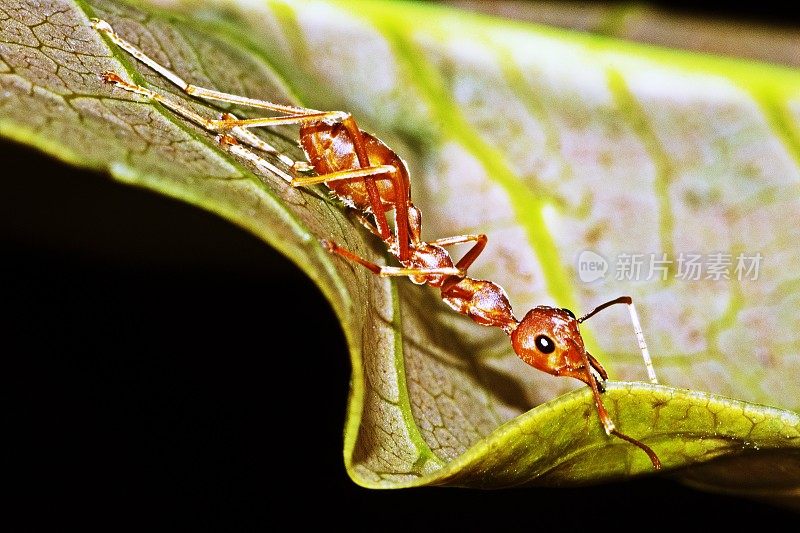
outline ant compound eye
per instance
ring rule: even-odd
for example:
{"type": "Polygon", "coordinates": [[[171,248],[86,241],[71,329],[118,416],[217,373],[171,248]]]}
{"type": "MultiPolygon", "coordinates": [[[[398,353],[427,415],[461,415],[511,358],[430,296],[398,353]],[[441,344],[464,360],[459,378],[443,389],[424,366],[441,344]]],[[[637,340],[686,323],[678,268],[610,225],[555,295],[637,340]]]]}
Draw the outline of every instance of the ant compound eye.
{"type": "Polygon", "coordinates": [[[561,310],[567,313],[571,318],[576,319],[576,317],[573,312],[569,309],[565,308],[562,308],[561,310]]]}
{"type": "Polygon", "coordinates": [[[537,348],[541,353],[545,354],[549,354],[555,351],[555,344],[552,339],[545,335],[538,335],[535,339],[535,344],[537,348]]]}

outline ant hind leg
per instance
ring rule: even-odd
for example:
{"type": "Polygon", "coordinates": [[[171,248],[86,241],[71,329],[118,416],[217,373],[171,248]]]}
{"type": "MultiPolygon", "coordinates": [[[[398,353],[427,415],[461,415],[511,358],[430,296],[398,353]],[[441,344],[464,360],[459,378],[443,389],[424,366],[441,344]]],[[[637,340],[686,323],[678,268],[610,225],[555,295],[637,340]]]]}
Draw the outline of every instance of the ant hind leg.
{"type": "Polygon", "coordinates": [[[104,81],[124,90],[143,96],[162,105],[177,115],[181,116],[212,133],[217,133],[217,142],[229,152],[246,160],[261,168],[277,175],[286,181],[291,182],[293,178],[277,167],[245,147],[239,141],[276,156],[286,165],[292,166],[295,162],[286,156],[280,153],[273,147],[253,134],[241,128],[233,128],[227,131],[219,126],[226,121],[209,119],[200,115],[183,104],[147,88],[125,81],[119,74],[112,72],[105,72],[100,76],[104,81]]]}
{"type": "Polygon", "coordinates": [[[188,95],[197,97],[202,99],[219,101],[252,107],[272,110],[280,113],[292,115],[304,115],[320,113],[320,111],[302,107],[279,104],[263,100],[250,98],[196,86],[188,83],[175,73],[150,57],[137,47],[117,34],[109,23],[100,19],[94,18],[90,21],[93,28],[105,35],[118,46],[127,52],[137,60],[149,67],[188,95]]]}

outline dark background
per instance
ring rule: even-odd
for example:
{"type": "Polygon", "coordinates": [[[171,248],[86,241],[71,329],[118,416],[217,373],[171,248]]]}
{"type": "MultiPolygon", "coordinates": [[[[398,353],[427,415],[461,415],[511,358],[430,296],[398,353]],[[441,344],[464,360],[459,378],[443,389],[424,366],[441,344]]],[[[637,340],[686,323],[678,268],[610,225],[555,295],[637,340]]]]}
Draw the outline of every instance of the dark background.
{"type": "MultiPolygon", "coordinates": [[[[0,342],[10,394],[4,413],[3,440],[9,444],[2,476],[14,495],[10,505],[33,529],[42,524],[102,524],[112,530],[133,523],[151,523],[163,511],[170,524],[228,530],[272,525],[279,516],[300,526],[321,518],[331,525],[394,529],[442,525],[471,529],[502,524],[521,529],[648,529],[655,526],[739,526],[753,519],[765,524],[796,524],[798,515],[752,501],[697,492],[662,477],[582,489],[523,489],[485,492],[456,489],[372,491],[359,488],[346,476],[342,455],[342,432],[350,368],[342,333],[328,303],[299,270],[255,238],[216,217],[179,202],[110,182],[105,176],[72,169],[18,145],[0,141],[3,181],[0,197],[0,311],[7,317],[0,327],[0,342]],[[318,505],[333,499],[339,510],[334,516],[320,513],[318,505]],[[289,502],[306,511],[287,517],[289,502]],[[279,342],[295,347],[287,352],[273,348],[279,342]]],[[[761,2],[734,11],[735,16],[797,24],[797,15],[778,15],[761,2]]],[[[699,8],[719,15],[721,4],[704,2],[699,8]]]]}
{"type": "MultiPolygon", "coordinates": [[[[713,19],[734,20],[750,22],[773,24],[795,28],[800,26],[800,10],[797,5],[781,0],[751,0],[747,1],[725,0],[654,0],[641,3],[677,13],[691,14],[698,17],[705,17],[713,19]]],[[[598,4],[613,4],[618,2],[599,0],[588,0],[588,2],[598,4]]]]}

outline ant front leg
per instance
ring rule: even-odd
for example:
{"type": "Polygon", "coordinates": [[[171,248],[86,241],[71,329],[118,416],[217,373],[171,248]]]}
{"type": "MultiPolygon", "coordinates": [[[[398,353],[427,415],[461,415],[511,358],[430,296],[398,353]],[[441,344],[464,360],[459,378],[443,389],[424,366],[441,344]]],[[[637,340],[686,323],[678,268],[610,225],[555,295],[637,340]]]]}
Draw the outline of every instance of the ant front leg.
{"type": "Polygon", "coordinates": [[[469,268],[483,251],[488,243],[488,237],[484,234],[467,234],[463,235],[455,236],[435,240],[429,243],[435,245],[443,247],[470,242],[475,242],[474,246],[458,261],[457,265],[460,269],[465,270],[469,268]]]}
{"type": "Polygon", "coordinates": [[[662,464],[659,458],[652,448],[640,441],[618,430],[607,411],[602,401],[597,381],[591,372],[591,364],[588,353],[584,350],[581,350],[582,356],[587,377],[586,381],[590,386],[594,399],[599,418],[607,435],[613,435],[636,446],[646,453],[654,468],[659,471],[662,467],[662,464]]]}

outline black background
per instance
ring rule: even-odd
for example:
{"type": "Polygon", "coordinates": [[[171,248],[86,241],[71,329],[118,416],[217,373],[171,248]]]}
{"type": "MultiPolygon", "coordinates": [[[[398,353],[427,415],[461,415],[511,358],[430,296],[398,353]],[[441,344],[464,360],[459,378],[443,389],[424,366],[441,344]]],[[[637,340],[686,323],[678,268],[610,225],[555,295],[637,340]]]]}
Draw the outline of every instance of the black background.
{"type": "MultiPolygon", "coordinates": [[[[4,413],[4,440],[9,445],[2,477],[15,495],[10,505],[33,528],[42,524],[99,524],[116,529],[129,524],[196,525],[225,530],[267,526],[287,517],[299,526],[321,519],[331,525],[394,529],[440,525],[470,529],[503,524],[520,529],[648,529],[655,526],[740,526],[753,518],[769,525],[798,523],[796,514],[748,500],[697,492],[662,477],[582,489],[527,489],[492,491],[435,488],[376,492],[359,488],[345,474],[342,455],[342,432],[350,368],[342,333],[328,303],[299,270],[255,238],[212,215],[154,194],[116,184],[101,175],[72,169],[15,144],[0,141],[3,181],[0,197],[0,310],[7,317],[0,328],[0,341],[9,395],[4,413]],[[320,502],[333,500],[338,510],[332,515],[319,511],[320,502]],[[288,503],[299,505],[304,512],[287,516],[288,503]],[[275,349],[276,343],[295,347],[288,351],[275,349]]],[[[735,16],[787,21],[754,3],[735,16]]],[[[717,5],[704,3],[703,10],[719,10],[717,5]]]]}

